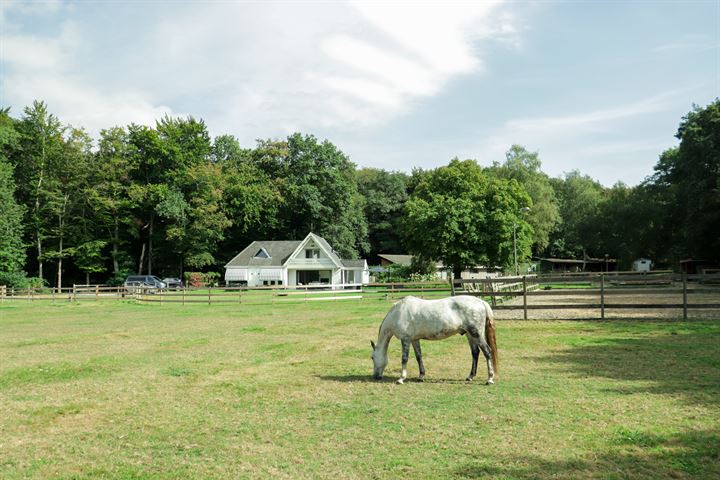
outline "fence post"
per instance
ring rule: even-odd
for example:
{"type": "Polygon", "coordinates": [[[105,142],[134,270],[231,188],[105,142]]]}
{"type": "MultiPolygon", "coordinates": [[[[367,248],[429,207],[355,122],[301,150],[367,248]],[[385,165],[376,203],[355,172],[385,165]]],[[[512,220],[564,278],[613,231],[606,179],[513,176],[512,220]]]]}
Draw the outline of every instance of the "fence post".
{"type": "Polygon", "coordinates": [[[95,288],[95,300],[98,301],[99,297],[99,285],[96,285],[95,288]]]}
{"type": "Polygon", "coordinates": [[[242,289],[239,285],[238,290],[238,303],[241,304],[242,304],[242,289]]]}
{"type": "Polygon", "coordinates": [[[683,283],[683,319],[687,321],[687,311],[688,307],[687,294],[687,274],[683,273],[682,277],[683,283]]]}
{"type": "Polygon", "coordinates": [[[208,286],[208,305],[211,306],[211,295],[212,287],[210,286],[208,286]]]}
{"type": "Polygon", "coordinates": [[[455,290],[454,277],[450,275],[449,276],[450,278],[451,296],[455,296],[456,294],[455,290]]]}
{"type": "Polygon", "coordinates": [[[527,280],[525,274],[522,278],[523,282],[522,281],[523,289],[523,304],[524,316],[524,320],[528,320],[527,309],[527,280]]]}
{"type": "Polygon", "coordinates": [[[7,286],[4,285],[0,286],[0,302],[3,303],[4,303],[6,292],[6,287],[7,286]]]}
{"type": "Polygon", "coordinates": [[[182,305],[185,306],[186,291],[186,287],[184,285],[182,288],[182,305]]]}
{"type": "Polygon", "coordinates": [[[601,319],[605,319],[605,292],[604,290],[605,284],[604,280],[605,278],[604,274],[600,273],[600,293],[601,315],[601,319]]]}

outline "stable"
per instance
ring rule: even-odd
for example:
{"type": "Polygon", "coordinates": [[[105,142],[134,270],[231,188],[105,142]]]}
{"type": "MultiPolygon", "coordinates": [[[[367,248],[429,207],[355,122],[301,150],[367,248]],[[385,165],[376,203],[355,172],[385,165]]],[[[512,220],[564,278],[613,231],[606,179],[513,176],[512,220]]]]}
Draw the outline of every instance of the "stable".
{"type": "Polygon", "coordinates": [[[365,259],[341,259],[325,239],[311,232],[303,240],[283,241],[254,241],[244,249],[225,265],[225,280],[228,285],[233,283],[250,286],[266,286],[279,285],[291,287],[298,286],[327,286],[333,288],[341,288],[348,284],[369,283],[369,271],[365,259]]]}

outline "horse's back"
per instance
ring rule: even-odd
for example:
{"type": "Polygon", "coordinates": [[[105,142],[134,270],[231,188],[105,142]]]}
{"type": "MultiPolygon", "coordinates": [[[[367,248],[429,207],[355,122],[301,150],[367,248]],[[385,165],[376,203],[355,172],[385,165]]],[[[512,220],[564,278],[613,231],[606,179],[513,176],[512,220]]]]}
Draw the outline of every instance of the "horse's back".
{"type": "Polygon", "coordinates": [[[485,302],[478,298],[467,296],[455,296],[436,300],[425,300],[414,297],[407,297],[396,305],[395,323],[399,334],[404,334],[414,339],[442,339],[459,333],[482,330],[486,316],[485,302]]]}

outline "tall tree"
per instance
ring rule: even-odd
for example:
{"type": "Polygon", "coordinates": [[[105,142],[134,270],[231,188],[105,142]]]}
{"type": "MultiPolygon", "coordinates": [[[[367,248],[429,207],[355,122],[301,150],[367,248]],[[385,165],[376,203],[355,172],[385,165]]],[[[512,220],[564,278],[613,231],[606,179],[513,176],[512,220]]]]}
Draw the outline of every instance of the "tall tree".
{"type": "Polygon", "coordinates": [[[551,234],[548,254],[560,257],[583,258],[583,255],[603,255],[607,252],[594,251],[599,248],[598,219],[600,204],[603,199],[603,188],[599,183],[588,176],[575,170],[565,174],[564,178],[557,178],[550,180],[558,199],[562,221],[558,224],[551,234]]]}
{"type": "Polygon", "coordinates": [[[411,253],[427,259],[440,260],[446,265],[452,266],[456,279],[463,269],[481,264],[493,266],[498,265],[508,266],[512,263],[514,251],[513,230],[517,232],[517,250],[521,258],[529,257],[532,240],[532,228],[520,213],[521,208],[533,204],[526,191],[514,180],[505,180],[491,177],[473,160],[462,161],[455,159],[448,165],[431,171],[423,172],[406,204],[402,230],[405,243],[411,253]]]}
{"type": "Polygon", "coordinates": [[[527,215],[528,222],[533,228],[533,249],[539,256],[549,244],[550,234],[555,227],[560,221],[560,213],[557,199],[549,178],[541,169],[541,163],[538,152],[530,152],[520,145],[513,145],[506,153],[506,161],[501,164],[495,162],[492,168],[494,173],[505,179],[514,179],[520,183],[531,197],[533,206],[531,211],[527,215]]]}
{"type": "Polygon", "coordinates": [[[284,200],[284,207],[280,214],[280,230],[286,238],[303,238],[310,230],[326,238],[339,254],[346,257],[356,257],[359,253],[368,251],[367,234],[367,222],[363,214],[363,198],[358,193],[355,175],[355,165],[334,145],[328,141],[318,142],[314,136],[295,133],[289,137],[286,142],[261,142],[251,156],[251,161],[273,178],[282,179],[279,184],[284,200]]]}
{"type": "MultiPolygon", "coordinates": [[[[120,276],[121,264],[126,269],[129,257],[123,250],[126,240],[123,233],[131,224],[131,209],[133,204],[129,196],[130,182],[130,152],[128,134],[124,128],[115,127],[101,131],[97,151],[91,159],[92,163],[90,170],[91,177],[84,193],[94,221],[99,231],[97,240],[101,240],[110,245],[110,256],[112,264],[112,273],[115,278],[120,276]]],[[[84,250],[90,255],[91,264],[97,264],[101,257],[96,248],[101,244],[95,243],[84,250]]]]}
{"type": "Polygon", "coordinates": [[[368,220],[368,231],[371,256],[376,256],[380,253],[400,253],[404,252],[399,233],[399,226],[407,196],[407,186],[408,176],[401,172],[389,172],[381,169],[365,168],[357,172],[358,189],[365,199],[365,216],[368,220]]]}
{"type": "Polygon", "coordinates": [[[18,196],[21,202],[27,206],[26,221],[26,232],[34,246],[38,277],[43,278],[44,254],[43,249],[48,232],[54,219],[49,211],[49,200],[57,185],[52,175],[57,169],[56,165],[61,159],[63,152],[63,134],[65,129],[54,115],[50,114],[45,103],[35,101],[31,107],[25,108],[23,117],[16,127],[20,135],[19,151],[13,160],[18,187],[18,196]]]}
{"type": "Polygon", "coordinates": [[[720,100],[716,100],[704,108],[696,106],[683,118],[676,135],[680,142],[679,146],[664,153],[655,167],[655,173],[651,181],[657,187],[667,192],[674,202],[673,208],[668,213],[672,224],[680,233],[680,244],[684,246],[683,252],[675,252],[674,256],[685,255],[698,259],[713,260],[720,260],[720,100]]]}
{"type": "Polygon", "coordinates": [[[0,109],[0,210],[2,214],[0,218],[0,285],[15,285],[20,283],[26,274],[23,270],[26,256],[23,240],[23,218],[25,211],[25,207],[17,203],[15,197],[16,188],[14,178],[14,170],[8,159],[8,153],[17,149],[19,137],[8,109],[0,109]]]}

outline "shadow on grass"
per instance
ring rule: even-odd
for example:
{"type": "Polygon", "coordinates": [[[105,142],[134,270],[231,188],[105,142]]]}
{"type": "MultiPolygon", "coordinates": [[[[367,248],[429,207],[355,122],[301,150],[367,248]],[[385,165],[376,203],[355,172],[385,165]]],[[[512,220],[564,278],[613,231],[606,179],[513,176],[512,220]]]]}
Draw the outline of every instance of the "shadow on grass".
{"type": "MultiPolygon", "coordinates": [[[[395,383],[399,377],[393,376],[384,376],[382,380],[376,380],[371,377],[373,376],[369,374],[367,375],[321,375],[316,377],[324,381],[343,382],[355,382],[378,383],[395,383]]],[[[416,378],[408,377],[404,383],[446,384],[469,384],[485,385],[485,380],[476,380],[473,382],[469,382],[464,379],[454,379],[426,378],[425,380],[421,381],[416,378]]]]}
{"type": "Polygon", "coordinates": [[[623,394],[644,393],[678,395],[695,404],[712,405],[720,403],[720,330],[715,326],[684,325],[682,333],[676,331],[670,323],[659,335],[650,335],[634,338],[605,338],[589,344],[576,346],[547,358],[546,361],[561,364],[569,368],[571,372],[583,378],[602,377],[620,381],[612,390],[623,394]],[[643,383],[638,385],[622,381],[643,383]]]}
{"type": "Polygon", "coordinates": [[[692,431],[670,436],[657,436],[645,434],[628,434],[628,432],[619,432],[609,450],[600,454],[593,454],[591,458],[582,457],[571,459],[554,461],[532,456],[506,458],[487,456],[487,460],[473,462],[462,466],[453,472],[454,476],[464,478],[510,478],[527,479],[547,478],[564,479],[587,478],[717,478],[720,473],[720,434],[712,431],[692,431]]]}

